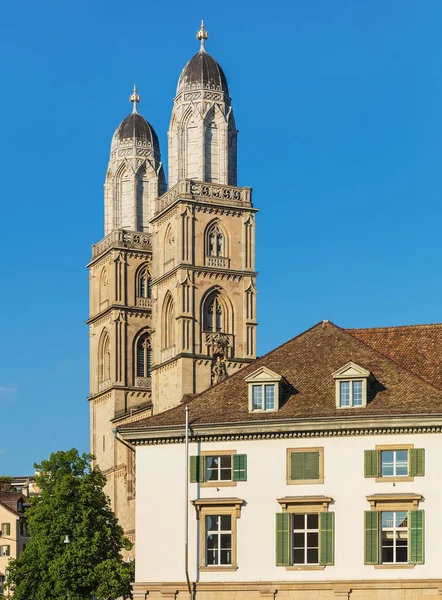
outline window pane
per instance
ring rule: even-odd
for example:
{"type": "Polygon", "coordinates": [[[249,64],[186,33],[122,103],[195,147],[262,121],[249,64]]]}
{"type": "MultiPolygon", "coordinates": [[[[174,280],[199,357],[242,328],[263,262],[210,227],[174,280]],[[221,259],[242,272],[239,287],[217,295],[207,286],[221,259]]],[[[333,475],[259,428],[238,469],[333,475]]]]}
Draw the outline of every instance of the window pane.
{"type": "Polygon", "coordinates": [[[350,382],[346,381],[344,382],[340,382],[340,406],[349,406],[350,404],[350,382]]]}
{"type": "Polygon", "coordinates": [[[218,547],[218,536],[216,535],[210,534],[208,535],[207,536],[207,550],[212,550],[218,547]]]}
{"type": "Polygon", "coordinates": [[[305,550],[303,549],[295,549],[294,552],[294,564],[305,564],[305,550]]]}
{"type": "Polygon", "coordinates": [[[408,476],[408,450],[401,450],[396,452],[396,476],[408,476]]]}
{"type": "Polygon", "coordinates": [[[318,546],[318,532],[313,532],[315,533],[307,533],[307,547],[310,548],[317,548],[318,546]]]}
{"type": "Polygon", "coordinates": [[[381,477],[389,477],[394,476],[394,451],[381,451],[381,477]]]}
{"type": "Polygon", "coordinates": [[[381,560],[382,563],[392,563],[393,561],[393,547],[388,548],[382,547],[381,560]]]}
{"type": "Polygon", "coordinates": [[[208,550],[207,553],[207,565],[214,565],[218,564],[218,550],[216,549],[212,549],[214,550],[208,550]]]}
{"type": "Polygon", "coordinates": [[[218,517],[216,516],[206,516],[206,531],[213,531],[218,529],[218,517]]]}
{"type": "Polygon", "coordinates": [[[263,408],[263,390],[262,385],[252,385],[252,400],[253,410],[258,410],[263,408]]]}
{"type": "Polygon", "coordinates": [[[223,565],[230,565],[231,563],[231,550],[221,550],[220,556],[221,554],[221,559],[220,564],[223,565]]]}
{"type": "Polygon", "coordinates": [[[293,517],[294,529],[296,530],[305,528],[305,515],[303,514],[294,514],[293,517]]]}
{"type": "Polygon", "coordinates": [[[408,513],[406,512],[399,512],[395,513],[396,517],[395,522],[396,520],[396,527],[407,528],[408,528],[408,513]]]}
{"type": "Polygon", "coordinates": [[[225,469],[221,469],[220,472],[220,480],[223,481],[230,481],[232,478],[232,474],[231,468],[227,468],[225,469]]]}
{"type": "Polygon", "coordinates": [[[381,515],[382,529],[386,528],[390,528],[393,527],[394,523],[394,513],[392,512],[382,512],[381,515]]]}
{"type": "Polygon", "coordinates": [[[397,547],[396,550],[396,562],[399,563],[407,563],[408,561],[408,549],[406,544],[405,547],[397,547]]]}
{"type": "Polygon", "coordinates": [[[352,382],[353,402],[353,406],[361,406],[362,404],[362,381],[354,381],[352,382]]]}
{"type": "Polygon", "coordinates": [[[307,528],[310,529],[318,529],[318,521],[319,517],[318,514],[308,514],[307,517],[307,528]]]}
{"type": "Polygon", "coordinates": [[[275,407],[275,387],[272,383],[272,385],[265,385],[265,410],[273,410],[275,407]]]}
{"type": "Polygon", "coordinates": [[[313,549],[314,548],[310,549],[307,549],[307,563],[310,564],[317,564],[319,561],[319,553],[317,548],[313,549]]]}
{"type": "Polygon", "coordinates": [[[303,533],[299,533],[295,532],[294,535],[294,548],[303,548],[305,544],[305,534],[303,533]]]}
{"type": "Polygon", "coordinates": [[[224,531],[231,531],[231,515],[221,515],[221,517],[219,517],[221,520],[221,530],[224,531]]]}

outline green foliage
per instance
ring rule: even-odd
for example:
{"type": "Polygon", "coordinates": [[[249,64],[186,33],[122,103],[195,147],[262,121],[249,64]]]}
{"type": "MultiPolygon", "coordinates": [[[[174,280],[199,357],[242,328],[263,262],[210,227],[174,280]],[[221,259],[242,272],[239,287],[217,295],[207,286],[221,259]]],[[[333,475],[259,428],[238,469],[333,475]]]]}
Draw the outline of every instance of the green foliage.
{"type": "MultiPolygon", "coordinates": [[[[13,479],[11,476],[1,475],[0,478],[0,484],[3,483],[8,483],[8,484],[12,483],[13,479]]],[[[0,598],[1,600],[1,595],[0,598]]]]}
{"type": "Polygon", "coordinates": [[[122,549],[129,550],[131,546],[110,507],[108,498],[104,493],[105,477],[97,467],[91,468],[92,455],[84,454],[80,456],[76,448],[65,452],[61,451],[51,454],[50,459],[34,466],[39,473],[36,477],[36,483],[40,488],[42,494],[31,498],[31,505],[26,512],[30,537],[28,545],[18,558],[10,562],[7,584],[14,593],[14,600],[58,600],[65,598],[71,600],[89,600],[93,595],[99,600],[112,600],[123,596],[130,597],[130,583],[134,577],[134,563],[126,563],[121,553],[122,549]],[[69,535],[70,543],[64,543],[65,535],[69,535]]]}

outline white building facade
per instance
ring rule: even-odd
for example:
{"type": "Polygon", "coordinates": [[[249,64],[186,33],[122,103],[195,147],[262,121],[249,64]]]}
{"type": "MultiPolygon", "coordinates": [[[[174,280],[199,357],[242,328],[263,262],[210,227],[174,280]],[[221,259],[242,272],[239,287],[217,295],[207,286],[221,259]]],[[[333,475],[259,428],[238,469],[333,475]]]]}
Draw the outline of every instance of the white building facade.
{"type": "Polygon", "coordinates": [[[189,593],[202,600],[220,598],[312,598],[397,599],[440,597],[442,593],[442,519],[440,515],[442,488],[439,477],[439,459],[442,447],[442,406],[434,403],[440,393],[428,383],[331,324],[321,324],[260,359],[244,371],[188,402],[190,424],[188,504],[186,498],[184,406],[127,428],[122,435],[137,448],[137,533],[135,597],[182,597],[189,593]],[[305,364],[307,350],[321,343],[322,348],[309,366],[305,364]],[[260,393],[253,389],[274,384],[274,402],[268,389],[263,389],[263,403],[259,403],[260,393]],[[188,515],[188,586],[186,578],[186,511],[188,515]],[[415,402],[420,414],[411,414],[409,402],[415,402]],[[319,368],[328,356],[328,371],[319,368]],[[355,362],[342,362],[347,352],[355,362]],[[367,384],[366,395],[358,393],[367,384]],[[426,396],[429,407],[421,404],[426,396]],[[249,394],[256,395],[250,405],[249,394]]]}

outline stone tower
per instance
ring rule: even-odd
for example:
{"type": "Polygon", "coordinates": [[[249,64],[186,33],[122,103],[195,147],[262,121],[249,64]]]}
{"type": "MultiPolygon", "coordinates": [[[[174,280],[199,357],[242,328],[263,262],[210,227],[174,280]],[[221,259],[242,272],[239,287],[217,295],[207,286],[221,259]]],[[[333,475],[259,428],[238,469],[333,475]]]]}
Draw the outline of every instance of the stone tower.
{"type": "Polygon", "coordinates": [[[133,452],[114,438],[113,428],[151,412],[151,339],[152,321],[151,317],[152,241],[149,222],[154,213],[155,199],[165,191],[165,182],[157,135],[149,123],[137,111],[138,95],[135,88],[132,96],[133,112],[123,120],[112,138],[110,159],[105,182],[105,237],[92,248],[92,259],[89,265],[90,293],[90,389],[91,451],[95,456],[100,467],[107,477],[107,491],[114,509],[127,535],[134,540],[134,475],[133,452]]]}
{"type": "Polygon", "coordinates": [[[200,392],[219,381],[255,358],[255,280],[254,215],[256,210],[252,205],[250,188],[237,188],[237,133],[226,78],[220,66],[205,50],[206,31],[203,24],[197,36],[201,43],[200,51],[186,64],[179,78],[168,135],[169,191],[158,199],[152,224],[153,238],[153,364],[152,371],[154,412],[161,411],[179,403],[185,394],[200,392]]]}
{"type": "Polygon", "coordinates": [[[151,126],[137,111],[139,97],[135,88],[131,97],[133,112],[124,119],[113,135],[109,165],[105,181],[105,237],[93,247],[90,265],[90,380],[91,450],[107,479],[107,490],[114,510],[129,538],[134,540],[134,453],[114,432],[118,427],[161,411],[179,403],[185,395],[200,392],[228,376],[255,358],[255,212],[249,187],[237,187],[237,134],[226,78],[220,66],[205,50],[206,32],[203,25],[197,35],[201,43],[200,50],[185,66],[179,79],[169,131],[169,168],[170,188],[166,188],[157,135],[151,126]]]}

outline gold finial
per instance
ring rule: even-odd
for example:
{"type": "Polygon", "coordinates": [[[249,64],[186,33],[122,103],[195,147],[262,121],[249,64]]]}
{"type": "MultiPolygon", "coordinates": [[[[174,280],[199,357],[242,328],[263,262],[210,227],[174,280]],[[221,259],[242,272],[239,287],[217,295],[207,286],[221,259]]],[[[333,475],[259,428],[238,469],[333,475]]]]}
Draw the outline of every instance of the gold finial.
{"type": "Polygon", "coordinates": [[[133,104],[133,113],[137,113],[137,103],[141,102],[140,101],[140,97],[137,93],[136,83],[134,86],[133,92],[129,99],[133,104]]]}
{"type": "Polygon", "coordinates": [[[204,43],[208,38],[208,33],[204,26],[204,22],[202,19],[201,23],[201,27],[199,31],[198,31],[196,35],[197,39],[201,41],[201,44],[200,51],[205,51],[204,43]]]}

